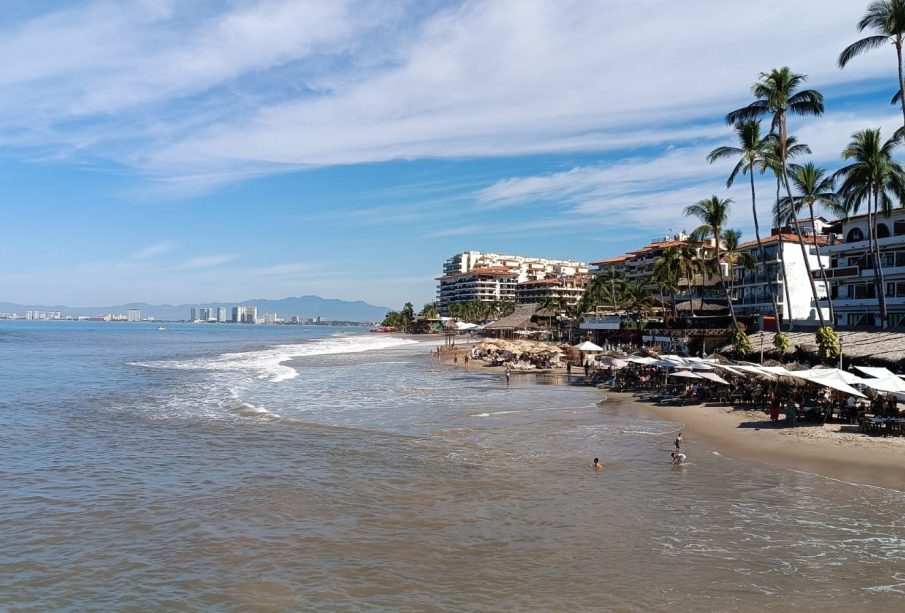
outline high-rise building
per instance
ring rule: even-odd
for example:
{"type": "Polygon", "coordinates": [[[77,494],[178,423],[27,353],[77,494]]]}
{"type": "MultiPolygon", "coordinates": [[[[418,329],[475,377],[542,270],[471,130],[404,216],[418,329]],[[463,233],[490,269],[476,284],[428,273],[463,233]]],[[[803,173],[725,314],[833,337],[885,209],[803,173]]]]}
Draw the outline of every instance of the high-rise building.
{"type": "Polygon", "coordinates": [[[227,308],[223,307],[217,307],[216,312],[216,318],[217,322],[224,323],[228,321],[228,315],[227,308]]]}
{"type": "Polygon", "coordinates": [[[443,275],[438,278],[438,300],[441,313],[447,315],[449,304],[476,301],[490,302],[501,301],[516,301],[518,284],[549,279],[564,279],[588,274],[588,265],[583,262],[470,251],[453,255],[443,264],[443,275]]]}
{"type": "Polygon", "coordinates": [[[254,306],[237,306],[232,309],[233,316],[232,317],[232,321],[236,323],[249,323],[253,324],[257,323],[257,308],[254,306]]]}
{"type": "Polygon", "coordinates": [[[132,322],[137,322],[141,321],[141,309],[128,309],[127,321],[132,322]]]}

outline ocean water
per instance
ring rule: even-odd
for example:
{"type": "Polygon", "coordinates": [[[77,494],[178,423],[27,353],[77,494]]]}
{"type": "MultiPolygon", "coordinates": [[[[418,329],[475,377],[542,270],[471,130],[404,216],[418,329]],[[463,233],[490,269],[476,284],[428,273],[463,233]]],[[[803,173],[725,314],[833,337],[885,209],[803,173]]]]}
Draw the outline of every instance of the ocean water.
{"type": "Polygon", "coordinates": [[[441,367],[428,356],[436,344],[363,333],[360,329],[176,325],[157,332],[154,325],[59,322],[0,322],[0,610],[563,610],[888,610],[905,606],[905,494],[739,461],[688,440],[689,466],[673,468],[668,457],[677,423],[657,421],[603,403],[599,392],[514,376],[509,386],[499,375],[441,367]],[[607,466],[598,474],[589,467],[595,455],[607,466]]]}

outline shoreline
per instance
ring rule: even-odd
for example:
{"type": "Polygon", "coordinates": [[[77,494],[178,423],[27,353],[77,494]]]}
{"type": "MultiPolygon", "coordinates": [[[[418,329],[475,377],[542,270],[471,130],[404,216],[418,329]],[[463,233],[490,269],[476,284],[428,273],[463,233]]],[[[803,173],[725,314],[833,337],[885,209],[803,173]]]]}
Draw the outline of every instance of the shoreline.
{"type": "MultiPolygon", "coordinates": [[[[599,405],[602,410],[624,415],[641,414],[658,420],[683,424],[685,446],[692,456],[697,453],[717,453],[733,460],[745,462],[752,461],[778,469],[795,471],[863,486],[873,486],[905,492],[905,438],[876,437],[858,433],[857,427],[844,424],[809,425],[787,428],[782,419],[776,427],[763,412],[707,404],[680,406],[659,406],[637,400],[632,395],[607,390],[599,405]]],[[[470,345],[444,347],[440,357],[440,365],[465,369],[464,357],[470,345]]],[[[476,359],[469,362],[468,370],[490,374],[501,374],[506,371],[504,366],[489,366],[481,360],[476,359]]],[[[556,384],[566,385],[566,369],[551,369],[544,377],[556,384]]],[[[580,381],[585,377],[581,368],[575,368],[572,374],[572,381],[580,381]]],[[[437,359],[436,349],[431,349],[431,360],[437,359]]]]}

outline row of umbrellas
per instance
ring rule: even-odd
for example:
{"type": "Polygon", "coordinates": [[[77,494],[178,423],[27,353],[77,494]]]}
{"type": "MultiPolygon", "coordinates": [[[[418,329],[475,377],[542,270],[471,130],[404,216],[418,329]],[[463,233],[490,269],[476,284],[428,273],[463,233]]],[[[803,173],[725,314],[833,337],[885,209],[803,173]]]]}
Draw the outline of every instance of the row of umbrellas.
{"type": "Polygon", "coordinates": [[[671,355],[667,355],[660,358],[640,356],[629,356],[623,359],[611,358],[611,364],[615,369],[631,363],[677,370],[668,374],[669,377],[689,379],[702,379],[726,385],[730,383],[712,371],[719,369],[741,376],[754,375],[768,379],[783,377],[805,381],[840,391],[853,396],[864,398],[866,396],[853,386],[860,385],[880,392],[905,394],[905,379],[884,368],[854,366],[865,378],[837,368],[814,368],[806,370],[791,371],[781,366],[765,366],[749,363],[742,363],[730,365],[721,364],[717,361],[671,355]],[[624,364],[617,367],[616,360],[624,364]]]}

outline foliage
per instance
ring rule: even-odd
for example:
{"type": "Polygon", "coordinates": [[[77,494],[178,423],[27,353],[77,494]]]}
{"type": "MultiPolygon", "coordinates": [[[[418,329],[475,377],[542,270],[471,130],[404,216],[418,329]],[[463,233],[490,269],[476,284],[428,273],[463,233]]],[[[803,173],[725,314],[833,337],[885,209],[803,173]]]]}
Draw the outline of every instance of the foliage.
{"type": "Polygon", "coordinates": [[[419,314],[419,316],[430,319],[435,319],[439,317],[439,306],[437,302],[433,302],[425,304],[419,314]]]}
{"type": "Polygon", "coordinates": [[[474,301],[459,303],[450,303],[447,308],[450,316],[466,322],[475,323],[485,322],[512,314],[515,309],[515,303],[512,301],[486,301],[474,300],[474,301]]]}
{"type": "Polygon", "coordinates": [[[831,327],[825,326],[817,330],[816,337],[816,341],[818,349],[818,356],[821,360],[825,360],[838,358],[841,353],[841,347],[838,335],[831,327]]]}
{"type": "Polygon", "coordinates": [[[740,358],[748,356],[753,352],[753,348],[747,334],[742,330],[736,329],[730,332],[729,338],[730,342],[735,348],[736,357],[740,358]]]}
{"type": "Polygon", "coordinates": [[[777,332],[774,337],[773,341],[773,345],[780,355],[782,355],[789,351],[790,343],[790,339],[789,335],[783,332],[777,332]]]}

